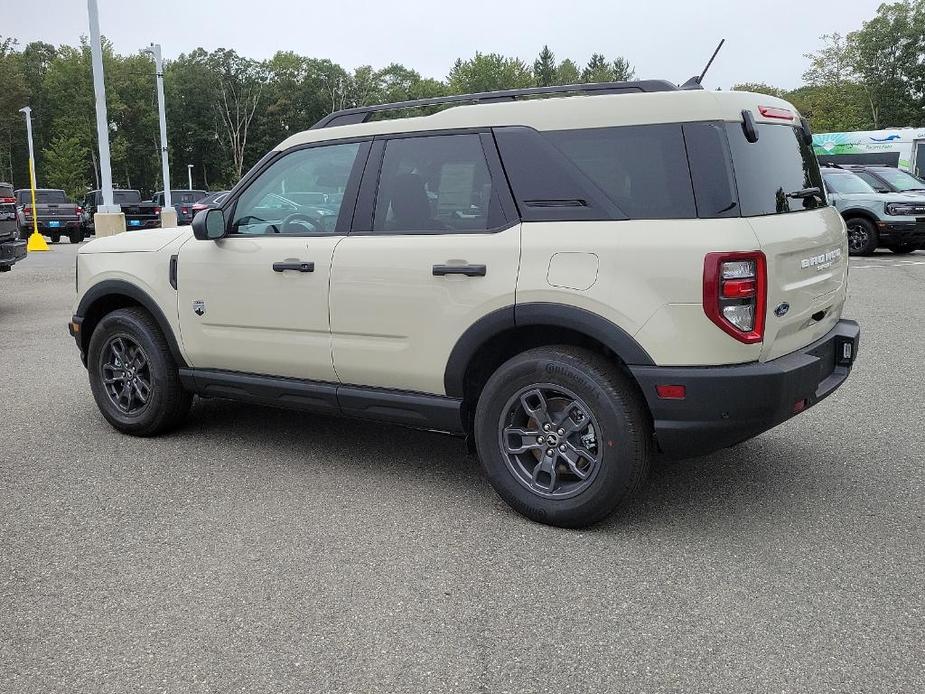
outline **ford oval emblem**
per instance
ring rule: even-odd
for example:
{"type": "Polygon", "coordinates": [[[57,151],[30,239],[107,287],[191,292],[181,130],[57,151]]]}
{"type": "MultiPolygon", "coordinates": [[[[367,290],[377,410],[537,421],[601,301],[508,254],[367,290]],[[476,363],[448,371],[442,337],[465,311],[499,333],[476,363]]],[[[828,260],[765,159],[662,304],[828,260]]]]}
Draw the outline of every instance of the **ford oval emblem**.
{"type": "Polygon", "coordinates": [[[784,302],[777,306],[774,311],[775,315],[779,317],[783,317],[789,311],[790,307],[789,303],[784,302]]]}

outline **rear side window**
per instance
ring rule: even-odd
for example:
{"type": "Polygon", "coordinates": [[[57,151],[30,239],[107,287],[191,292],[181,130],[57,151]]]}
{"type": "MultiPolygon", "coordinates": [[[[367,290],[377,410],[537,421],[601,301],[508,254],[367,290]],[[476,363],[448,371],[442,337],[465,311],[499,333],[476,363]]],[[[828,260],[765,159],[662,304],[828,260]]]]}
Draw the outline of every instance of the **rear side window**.
{"type": "Polygon", "coordinates": [[[810,146],[804,143],[795,128],[785,125],[757,124],[758,141],[753,143],[747,141],[740,123],[728,123],[726,127],[728,139],[731,150],[742,216],[756,216],[795,212],[814,209],[825,205],[815,196],[798,197],[794,194],[809,188],[824,189],[818,164],[810,146]]]}
{"type": "Polygon", "coordinates": [[[546,137],[624,213],[631,219],[666,219],[693,218],[697,216],[691,179],[681,126],[677,124],[663,125],[655,125],[552,131],[545,133],[546,137]]]}
{"type": "Polygon", "coordinates": [[[501,226],[504,222],[479,135],[473,134],[461,134],[393,139],[387,140],[379,182],[373,225],[373,232],[441,231],[446,232],[484,231],[501,226]]]}

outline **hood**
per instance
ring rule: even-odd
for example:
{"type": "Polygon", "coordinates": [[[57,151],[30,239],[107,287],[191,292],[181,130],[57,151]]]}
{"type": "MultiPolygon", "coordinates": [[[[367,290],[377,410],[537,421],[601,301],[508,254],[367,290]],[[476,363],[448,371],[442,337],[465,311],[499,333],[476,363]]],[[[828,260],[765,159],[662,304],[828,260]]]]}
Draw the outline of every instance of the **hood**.
{"type": "Polygon", "coordinates": [[[183,235],[192,235],[191,226],[180,227],[163,229],[133,230],[107,237],[97,238],[79,248],[78,254],[141,252],[153,252],[159,250],[183,235]]]}
{"type": "Polygon", "coordinates": [[[910,193],[881,193],[866,192],[862,193],[835,193],[839,198],[845,200],[868,201],[888,203],[889,202],[902,202],[907,203],[912,202],[925,204],[925,195],[910,193]]]}

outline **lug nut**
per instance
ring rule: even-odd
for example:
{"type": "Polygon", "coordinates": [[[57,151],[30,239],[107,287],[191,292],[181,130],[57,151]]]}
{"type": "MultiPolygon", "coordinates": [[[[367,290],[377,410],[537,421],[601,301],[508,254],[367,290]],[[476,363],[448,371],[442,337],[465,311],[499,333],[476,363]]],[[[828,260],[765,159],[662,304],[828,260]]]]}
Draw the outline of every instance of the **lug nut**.
{"type": "Polygon", "coordinates": [[[565,445],[561,445],[560,444],[559,449],[561,452],[565,452],[566,451],[566,447],[565,445]]]}
{"type": "Polygon", "coordinates": [[[549,457],[553,456],[554,452],[555,451],[551,448],[546,450],[546,455],[549,457]]]}
{"type": "Polygon", "coordinates": [[[545,440],[543,436],[538,436],[537,438],[537,442],[541,444],[544,443],[545,440]]]}
{"type": "Polygon", "coordinates": [[[557,432],[559,436],[561,436],[565,434],[565,430],[561,428],[557,432]]]}
{"type": "Polygon", "coordinates": [[[544,424],[543,427],[544,431],[550,431],[551,427],[548,423],[546,424],[544,424]]]}

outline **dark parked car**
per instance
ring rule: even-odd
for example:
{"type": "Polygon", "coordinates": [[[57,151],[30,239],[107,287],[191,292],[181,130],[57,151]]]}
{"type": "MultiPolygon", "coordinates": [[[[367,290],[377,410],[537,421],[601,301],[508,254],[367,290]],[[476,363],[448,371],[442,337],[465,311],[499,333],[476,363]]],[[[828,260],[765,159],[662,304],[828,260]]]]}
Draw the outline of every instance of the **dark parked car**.
{"type": "Polygon", "coordinates": [[[69,199],[63,190],[53,189],[35,189],[35,206],[33,210],[32,190],[28,189],[20,189],[15,192],[17,211],[17,221],[21,238],[27,238],[32,232],[34,215],[37,221],[38,232],[55,243],[59,242],[62,236],[67,236],[72,243],[79,243],[84,237],[81,228],[81,208],[69,199]]]}
{"type": "Polygon", "coordinates": [[[8,271],[14,263],[26,256],[26,240],[18,240],[16,200],[12,184],[0,182],[0,272],[8,271]]]}
{"type": "MultiPolygon", "coordinates": [[[[140,190],[113,190],[114,203],[120,205],[122,213],[126,216],[126,230],[153,228],[160,228],[160,215],[161,207],[153,202],[143,202],[140,190]]],[[[88,192],[83,201],[83,209],[82,226],[86,235],[91,235],[95,233],[94,222],[94,215],[103,203],[101,190],[88,192]]]]}
{"type": "Polygon", "coordinates": [[[209,192],[207,195],[196,202],[192,208],[193,216],[200,211],[220,206],[222,202],[230,191],[209,192]]]}
{"type": "MultiPolygon", "coordinates": [[[[171,201],[172,205],[176,211],[179,225],[188,225],[191,221],[194,215],[193,207],[195,203],[203,198],[207,195],[207,191],[199,190],[187,190],[171,190],[171,201]]],[[[163,191],[158,191],[151,200],[162,208],[165,206],[165,199],[163,191]]]]}

